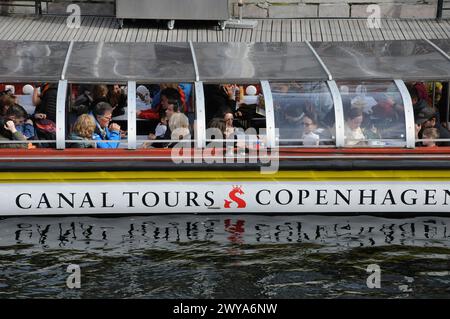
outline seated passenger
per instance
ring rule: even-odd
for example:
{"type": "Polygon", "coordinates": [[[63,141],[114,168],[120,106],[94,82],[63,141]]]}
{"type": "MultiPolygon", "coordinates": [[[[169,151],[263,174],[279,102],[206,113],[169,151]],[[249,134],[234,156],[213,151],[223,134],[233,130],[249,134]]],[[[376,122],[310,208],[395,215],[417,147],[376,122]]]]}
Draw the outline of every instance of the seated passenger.
{"type": "Polygon", "coordinates": [[[102,85],[95,85],[93,89],[93,97],[92,108],[96,105],[101,102],[105,102],[111,105],[113,109],[113,117],[119,116],[124,114],[125,112],[124,108],[127,106],[127,98],[125,94],[120,86],[116,84],[112,86],[102,85]]]}
{"type": "Polygon", "coordinates": [[[175,89],[171,88],[167,88],[161,91],[161,101],[159,105],[154,105],[155,108],[137,112],[137,117],[142,119],[155,120],[159,119],[161,114],[166,112],[170,104],[171,105],[176,105],[178,109],[181,109],[181,98],[179,92],[175,89]]]}
{"type": "Polygon", "coordinates": [[[208,129],[212,129],[208,132],[208,136],[211,136],[212,139],[223,139],[227,138],[226,133],[226,124],[224,119],[222,118],[213,118],[209,123],[208,125],[208,129]],[[218,131],[220,131],[220,136],[218,135],[218,131]]]}
{"type": "Polygon", "coordinates": [[[422,138],[423,140],[422,145],[426,147],[437,147],[436,140],[439,139],[439,131],[435,128],[428,128],[424,130],[422,134],[422,138]]]}
{"type": "Polygon", "coordinates": [[[394,118],[398,115],[397,114],[395,107],[395,103],[392,98],[388,97],[387,95],[383,94],[378,98],[377,103],[377,104],[373,106],[372,111],[372,116],[383,120],[389,120],[394,118]]]}
{"type": "Polygon", "coordinates": [[[113,142],[116,141],[120,141],[121,137],[120,130],[120,126],[115,123],[110,123],[112,119],[113,107],[109,104],[105,102],[100,102],[95,106],[93,111],[91,115],[94,119],[96,123],[96,127],[95,131],[93,135],[93,140],[100,141],[104,140],[104,142],[97,143],[97,148],[119,148],[119,142],[113,142]]]}
{"type": "Polygon", "coordinates": [[[429,108],[430,106],[426,100],[422,98],[420,93],[419,93],[417,88],[413,85],[409,85],[408,88],[409,94],[410,94],[413,106],[414,113],[415,115],[425,108],[429,108]]]}
{"type": "Polygon", "coordinates": [[[172,104],[166,112],[166,117],[168,120],[168,126],[165,131],[163,135],[157,136],[155,131],[155,135],[154,133],[149,134],[149,142],[147,142],[142,146],[145,148],[151,147],[160,148],[172,147],[175,146],[175,143],[163,142],[156,142],[158,141],[177,140],[190,139],[189,120],[183,113],[179,112],[171,112],[172,104]]]}
{"type": "Polygon", "coordinates": [[[113,108],[113,117],[121,116],[121,115],[125,114],[125,112],[124,108],[127,107],[127,102],[128,102],[126,93],[122,89],[119,84],[115,84],[115,85],[109,87],[108,90],[107,97],[107,101],[113,108]]]}
{"type": "Polygon", "coordinates": [[[174,140],[183,140],[190,139],[189,121],[187,117],[187,116],[182,113],[174,113],[170,118],[169,122],[169,126],[171,133],[171,139],[174,140]]]}
{"type": "MultiPolygon", "coordinates": [[[[179,109],[178,101],[175,101],[176,105],[172,104],[168,105],[166,110],[165,113],[161,113],[161,117],[164,115],[166,118],[167,123],[170,123],[170,122],[171,117],[175,114],[180,114],[179,109]]],[[[163,136],[157,136],[156,134],[152,133],[149,134],[149,140],[152,141],[169,140],[171,139],[171,135],[172,133],[170,128],[170,124],[169,124],[163,136]]],[[[166,147],[170,144],[166,142],[159,142],[155,143],[151,142],[148,142],[144,144],[144,148],[151,146],[153,147],[160,148],[164,148],[166,147]]]]}
{"type": "Polygon", "coordinates": [[[180,103],[182,112],[187,113],[192,111],[191,105],[192,93],[192,84],[188,83],[182,83],[178,84],[161,84],[159,92],[154,95],[153,102],[153,106],[158,108],[162,101],[162,95],[164,90],[169,88],[173,89],[177,91],[180,98],[180,103]]]}
{"type": "MultiPolygon", "coordinates": [[[[416,124],[420,125],[419,138],[423,138],[423,130],[430,128],[436,128],[439,133],[439,137],[443,139],[450,139],[450,131],[437,123],[436,112],[430,107],[425,107],[420,112],[415,115],[415,120],[416,124]]],[[[442,146],[450,146],[450,142],[438,142],[437,145],[442,146]]]]}
{"type": "Polygon", "coordinates": [[[150,91],[144,85],[140,85],[136,90],[136,110],[138,111],[142,111],[147,109],[152,108],[152,100],[150,95],[150,91]]]}
{"type": "Polygon", "coordinates": [[[228,84],[223,85],[205,85],[204,88],[205,105],[206,115],[206,121],[208,122],[215,118],[222,117],[226,110],[236,108],[236,90],[237,86],[228,84]]]}
{"type": "Polygon", "coordinates": [[[28,140],[35,139],[37,138],[37,133],[35,129],[33,121],[30,119],[28,114],[25,109],[25,108],[20,105],[16,104],[17,107],[21,109],[21,110],[26,116],[25,121],[22,123],[16,123],[16,129],[24,135],[28,140]]]}
{"type": "Polygon", "coordinates": [[[93,98],[92,104],[92,108],[94,108],[98,103],[103,102],[109,103],[108,100],[108,87],[105,85],[96,85],[93,87],[92,96],[92,100],[93,98]]]}
{"type": "Polygon", "coordinates": [[[306,146],[318,146],[320,142],[320,137],[317,130],[318,128],[318,122],[317,115],[314,113],[309,112],[305,112],[302,120],[303,130],[303,134],[301,138],[303,141],[303,145],[306,146]]]}
{"type": "Polygon", "coordinates": [[[88,114],[92,110],[94,101],[93,97],[91,93],[92,87],[88,85],[80,85],[77,89],[78,94],[70,105],[70,110],[69,108],[70,115],[75,118],[71,122],[72,125],[81,114],[88,114]]]}
{"type": "Polygon", "coordinates": [[[234,118],[233,113],[229,111],[224,114],[224,116],[223,120],[225,124],[225,128],[223,132],[225,137],[226,140],[235,134],[235,130],[234,123],[233,124],[234,118]]]}
{"type": "Polygon", "coordinates": [[[5,116],[6,113],[9,108],[10,107],[16,104],[16,100],[15,96],[12,95],[5,92],[0,97],[0,116],[5,116]]]}
{"type": "Polygon", "coordinates": [[[363,123],[363,111],[359,108],[351,108],[348,112],[344,130],[345,133],[346,145],[350,146],[365,145],[366,138],[360,125],[363,123]]]}
{"type": "Polygon", "coordinates": [[[39,88],[35,88],[34,90],[32,99],[33,103],[36,107],[34,115],[34,119],[46,119],[56,123],[56,112],[57,96],[58,88],[56,84],[47,83],[40,86],[40,95],[39,92],[39,88]]]}
{"type": "Polygon", "coordinates": [[[162,114],[160,118],[160,121],[157,126],[155,130],[155,134],[156,138],[163,138],[165,135],[168,129],[168,119],[166,114],[162,114]]]}
{"type": "Polygon", "coordinates": [[[426,101],[429,106],[433,105],[432,104],[432,101],[429,94],[428,95],[428,90],[426,84],[423,82],[415,82],[411,85],[417,90],[419,99],[424,100],[426,101]]]}
{"type": "Polygon", "coordinates": [[[77,119],[73,127],[73,130],[69,137],[70,140],[81,141],[77,143],[73,143],[68,146],[71,148],[96,148],[96,144],[93,140],[93,136],[96,128],[96,124],[93,117],[87,114],[81,114],[77,119]]]}
{"type": "MultiPolygon", "coordinates": [[[[301,137],[301,133],[300,129],[302,126],[302,122],[304,111],[303,106],[297,105],[291,105],[284,108],[279,108],[278,112],[275,112],[276,122],[278,126],[281,140],[298,139],[301,137]]],[[[285,142],[281,141],[279,145],[298,145],[298,142],[285,142]]]]}
{"type": "MultiPolygon", "coordinates": [[[[27,139],[21,132],[16,129],[16,124],[23,124],[27,115],[22,108],[16,105],[12,105],[7,111],[4,118],[0,122],[0,141],[26,141],[27,139]]],[[[10,143],[0,143],[0,148],[21,148],[26,149],[30,146],[26,143],[16,143],[18,144],[10,143]]]]}

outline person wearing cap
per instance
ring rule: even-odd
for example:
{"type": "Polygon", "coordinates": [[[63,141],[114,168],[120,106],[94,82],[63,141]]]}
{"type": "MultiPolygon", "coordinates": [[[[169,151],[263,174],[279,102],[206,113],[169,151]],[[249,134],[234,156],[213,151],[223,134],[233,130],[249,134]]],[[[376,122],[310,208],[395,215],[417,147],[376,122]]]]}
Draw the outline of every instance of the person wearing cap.
{"type": "MultiPolygon", "coordinates": [[[[450,131],[443,127],[437,124],[436,112],[433,108],[429,107],[425,107],[418,112],[415,116],[416,130],[419,130],[418,135],[419,139],[422,139],[423,130],[431,128],[436,128],[439,133],[439,137],[442,139],[450,139],[450,131]]],[[[450,146],[450,142],[440,142],[436,144],[439,146],[450,146]]]]}
{"type": "Polygon", "coordinates": [[[139,112],[140,111],[148,109],[152,107],[152,100],[148,88],[143,85],[141,85],[137,87],[136,92],[137,97],[136,102],[136,108],[139,112]]]}

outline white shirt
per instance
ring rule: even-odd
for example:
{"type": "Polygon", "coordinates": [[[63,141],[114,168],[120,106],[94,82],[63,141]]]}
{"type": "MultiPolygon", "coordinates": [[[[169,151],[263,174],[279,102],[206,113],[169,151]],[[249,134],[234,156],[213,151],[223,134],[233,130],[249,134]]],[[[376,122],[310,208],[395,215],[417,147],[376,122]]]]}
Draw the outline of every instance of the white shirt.
{"type": "Polygon", "coordinates": [[[165,125],[161,123],[159,123],[156,128],[155,131],[155,135],[158,137],[163,137],[165,134],[167,130],[167,125],[165,125]]]}
{"type": "Polygon", "coordinates": [[[359,126],[357,129],[353,130],[346,124],[345,125],[345,131],[346,145],[353,146],[357,144],[362,141],[366,140],[366,138],[361,128],[359,126]]]}
{"type": "Polygon", "coordinates": [[[319,135],[316,134],[312,132],[306,134],[303,134],[302,138],[304,147],[305,146],[315,146],[319,145],[320,138],[319,135]]]}

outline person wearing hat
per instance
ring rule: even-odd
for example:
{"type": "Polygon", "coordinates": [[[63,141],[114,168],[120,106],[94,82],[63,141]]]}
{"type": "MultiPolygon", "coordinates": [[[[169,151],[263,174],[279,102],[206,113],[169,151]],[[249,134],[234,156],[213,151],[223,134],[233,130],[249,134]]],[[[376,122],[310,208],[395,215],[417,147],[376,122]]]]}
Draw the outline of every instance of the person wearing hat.
{"type": "Polygon", "coordinates": [[[136,92],[137,97],[136,102],[136,108],[139,112],[140,111],[148,109],[152,107],[152,100],[148,88],[143,85],[141,85],[137,87],[136,92]]]}
{"type": "MultiPolygon", "coordinates": [[[[422,139],[422,134],[425,129],[434,128],[438,130],[440,138],[443,139],[450,139],[450,131],[440,125],[437,125],[436,113],[434,109],[430,107],[424,107],[415,114],[416,131],[418,131],[418,135],[419,139],[422,139]]],[[[436,144],[439,146],[450,146],[450,142],[440,142],[436,144]]]]}

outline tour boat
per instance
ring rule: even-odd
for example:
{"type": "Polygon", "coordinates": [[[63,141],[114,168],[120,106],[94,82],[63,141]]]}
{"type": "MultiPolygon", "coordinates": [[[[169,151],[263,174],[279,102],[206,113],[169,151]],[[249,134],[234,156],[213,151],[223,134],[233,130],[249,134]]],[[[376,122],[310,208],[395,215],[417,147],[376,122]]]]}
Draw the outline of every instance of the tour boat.
{"type": "MultiPolygon", "coordinates": [[[[416,137],[413,104],[405,83],[418,81],[447,83],[450,79],[450,42],[443,40],[423,40],[402,41],[293,43],[145,43],[41,42],[0,41],[0,83],[19,87],[25,84],[54,83],[58,85],[56,141],[38,141],[53,143],[54,148],[16,149],[0,149],[0,216],[152,214],[180,213],[199,214],[352,214],[382,213],[391,216],[402,213],[446,214],[450,212],[450,147],[421,147],[416,137]],[[69,107],[75,88],[82,84],[120,84],[127,88],[128,104],[124,118],[127,132],[118,149],[81,149],[67,148],[68,119],[69,107]],[[136,86],[162,83],[190,83],[193,87],[192,123],[195,133],[189,143],[180,148],[140,148],[147,136],[141,136],[136,111],[136,86]],[[210,147],[216,141],[207,134],[207,98],[204,93],[207,85],[228,84],[256,85],[260,91],[260,101],[256,111],[263,120],[262,130],[244,142],[244,146],[228,148],[210,147]],[[372,126],[366,130],[362,143],[351,143],[347,133],[346,102],[361,107],[372,126]],[[304,119],[306,110],[313,111],[327,128],[308,133],[321,139],[311,146],[298,119],[304,119]],[[392,109],[384,109],[381,101],[390,101],[392,109]],[[289,114],[303,108],[297,117],[289,114]]],[[[448,123],[448,96],[443,96],[447,104],[447,118],[441,118],[441,122],[448,123]]]]}

